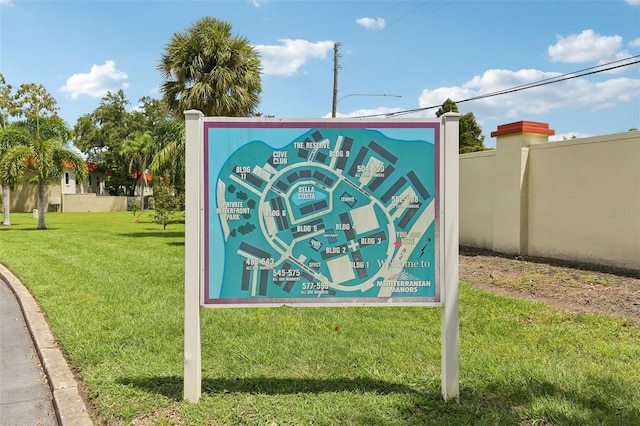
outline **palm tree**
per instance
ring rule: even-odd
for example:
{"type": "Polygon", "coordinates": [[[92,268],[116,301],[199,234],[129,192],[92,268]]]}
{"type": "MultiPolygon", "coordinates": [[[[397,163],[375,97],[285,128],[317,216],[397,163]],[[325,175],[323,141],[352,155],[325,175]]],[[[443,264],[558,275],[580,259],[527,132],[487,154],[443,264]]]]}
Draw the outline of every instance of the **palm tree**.
{"type": "Polygon", "coordinates": [[[66,167],[70,167],[76,175],[77,181],[84,181],[88,173],[86,162],[75,152],[65,147],[61,141],[54,139],[42,139],[32,138],[28,146],[16,146],[6,151],[0,163],[0,179],[14,189],[22,179],[26,171],[33,173],[38,186],[38,229],[46,229],[45,216],[45,186],[57,182],[66,167]]]}
{"type": "Polygon", "coordinates": [[[71,133],[67,125],[56,113],[57,109],[56,101],[41,84],[30,83],[21,85],[13,98],[12,111],[14,115],[25,117],[24,121],[12,124],[27,130],[29,134],[29,140],[27,145],[14,146],[6,150],[0,161],[0,181],[12,188],[16,188],[27,170],[35,175],[34,180],[38,186],[38,210],[39,214],[38,229],[46,229],[45,216],[45,186],[57,181],[62,174],[65,167],[70,167],[74,172],[78,181],[84,181],[88,173],[87,166],[84,160],[77,154],[64,145],[69,141],[71,133]]]}
{"type": "MultiPolygon", "coordinates": [[[[28,132],[19,126],[13,125],[7,125],[0,129],[0,164],[2,163],[4,155],[7,152],[12,148],[18,146],[25,146],[29,144],[30,136],[28,132]]],[[[10,197],[11,191],[16,189],[7,185],[0,174],[0,185],[2,188],[2,202],[4,217],[2,225],[8,226],[11,224],[10,219],[10,197]]]]}
{"type": "Polygon", "coordinates": [[[147,173],[147,165],[154,142],[150,131],[143,132],[135,132],[133,138],[124,141],[122,146],[121,153],[125,158],[130,158],[129,173],[135,177],[134,190],[138,179],[142,179],[142,183],[140,186],[140,208],[144,211],[144,190],[147,186],[146,171],[147,173]]]}
{"type": "Polygon", "coordinates": [[[159,122],[156,127],[156,134],[157,146],[152,161],[149,166],[149,171],[154,175],[162,175],[166,173],[175,189],[178,193],[184,193],[185,157],[185,147],[184,120],[179,121],[175,119],[159,122]]]}
{"type": "Polygon", "coordinates": [[[230,24],[210,17],[205,17],[196,22],[184,32],[174,33],[166,46],[158,68],[165,80],[162,86],[163,98],[172,112],[178,115],[189,109],[197,109],[209,116],[247,116],[253,114],[259,102],[259,94],[261,90],[259,55],[246,38],[232,35],[230,24]]]}

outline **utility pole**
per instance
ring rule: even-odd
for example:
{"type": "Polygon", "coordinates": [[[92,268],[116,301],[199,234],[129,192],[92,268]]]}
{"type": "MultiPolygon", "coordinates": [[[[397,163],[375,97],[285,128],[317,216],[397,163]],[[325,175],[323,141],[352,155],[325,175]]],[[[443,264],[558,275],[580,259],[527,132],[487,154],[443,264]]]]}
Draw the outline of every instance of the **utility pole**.
{"type": "Polygon", "coordinates": [[[339,48],[341,45],[341,43],[334,43],[334,74],[333,89],[332,112],[332,118],[336,117],[337,100],[338,90],[338,71],[340,67],[338,63],[339,57],[340,57],[339,52],[339,48]]]}

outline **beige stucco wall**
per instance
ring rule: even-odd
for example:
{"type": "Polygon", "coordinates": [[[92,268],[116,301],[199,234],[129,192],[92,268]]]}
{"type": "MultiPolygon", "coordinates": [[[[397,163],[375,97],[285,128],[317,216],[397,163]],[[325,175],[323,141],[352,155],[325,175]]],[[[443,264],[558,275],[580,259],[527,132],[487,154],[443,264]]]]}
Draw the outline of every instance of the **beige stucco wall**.
{"type": "Polygon", "coordinates": [[[98,196],[93,193],[88,194],[65,194],[63,201],[63,212],[102,212],[127,211],[127,196],[98,196]]]}
{"type": "Polygon", "coordinates": [[[530,255],[557,258],[623,267],[640,269],[640,132],[627,132],[611,135],[537,145],[530,148],[529,159],[529,193],[528,250],[530,255]]]}
{"type": "Polygon", "coordinates": [[[495,181],[494,177],[495,159],[495,151],[487,151],[485,152],[471,153],[460,155],[459,171],[460,177],[460,199],[460,213],[459,226],[460,244],[464,245],[489,249],[493,248],[494,193],[495,181]]]}
{"type": "MultiPolygon", "coordinates": [[[[26,173],[22,183],[17,186],[16,190],[11,192],[10,197],[10,208],[12,212],[30,212],[38,208],[37,203],[37,184],[33,184],[28,182],[35,176],[30,173],[26,173]]],[[[62,190],[59,184],[55,185],[50,185],[45,188],[45,205],[46,211],[59,211],[59,206],[61,202],[62,190]]],[[[3,211],[1,204],[0,211],[3,211]]]]}
{"type": "Polygon", "coordinates": [[[524,254],[640,270],[640,131],[555,142],[545,142],[524,133],[498,137],[497,150],[490,152],[460,155],[460,243],[464,245],[492,249],[499,252],[524,254]]]}
{"type": "MultiPolygon", "coordinates": [[[[105,173],[94,171],[88,174],[92,177],[81,184],[78,183],[72,170],[66,169],[61,176],[58,184],[48,185],[45,190],[46,206],[47,211],[76,212],[94,212],[127,211],[127,197],[96,196],[96,193],[103,194],[106,177],[105,173]],[[91,179],[91,185],[88,184],[91,179]]],[[[37,185],[28,183],[34,175],[28,171],[15,191],[11,191],[10,200],[11,212],[31,212],[37,208],[37,185]]],[[[0,212],[4,211],[0,203],[0,212]]]]}

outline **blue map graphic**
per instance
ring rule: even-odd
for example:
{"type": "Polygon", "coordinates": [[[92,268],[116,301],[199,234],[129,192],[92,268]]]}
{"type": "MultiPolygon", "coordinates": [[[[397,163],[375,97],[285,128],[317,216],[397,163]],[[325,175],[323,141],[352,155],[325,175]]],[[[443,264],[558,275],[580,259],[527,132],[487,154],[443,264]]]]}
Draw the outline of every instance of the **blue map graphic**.
{"type": "Polygon", "coordinates": [[[204,215],[209,239],[207,255],[210,265],[204,290],[205,303],[329,303],[347,300],[354,304],[418,301],[439,302],[440,295],[436,281],[436,209],[435,124],[428,123],[419,128],[377,128],[341,127],[295,128],[282,132],[277,128],[227,129],[209,128],[209,145],[222,144],[229,149],[229,156],[219,156],[219,149],[209,148],[206,160],[208,165],[208,204],[204,215]]]}

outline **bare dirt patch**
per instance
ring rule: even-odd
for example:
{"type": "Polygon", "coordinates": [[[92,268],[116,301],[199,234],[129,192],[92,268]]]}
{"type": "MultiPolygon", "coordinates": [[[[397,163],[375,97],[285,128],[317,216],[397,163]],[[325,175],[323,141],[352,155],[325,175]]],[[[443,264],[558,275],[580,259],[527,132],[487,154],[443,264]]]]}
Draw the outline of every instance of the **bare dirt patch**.
{"type": "Polygon", "coordinates": [[[502,255],[481,249],[460,247],[460,279],[474,287],[505,295],[521,297],[527,299],[552,304],[572,312],[587,312],[607,315],[640,321],[640,271],[626,270],[574,263],[542,258],[502,255]]]}

